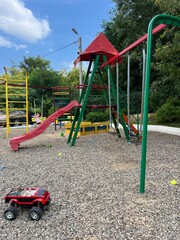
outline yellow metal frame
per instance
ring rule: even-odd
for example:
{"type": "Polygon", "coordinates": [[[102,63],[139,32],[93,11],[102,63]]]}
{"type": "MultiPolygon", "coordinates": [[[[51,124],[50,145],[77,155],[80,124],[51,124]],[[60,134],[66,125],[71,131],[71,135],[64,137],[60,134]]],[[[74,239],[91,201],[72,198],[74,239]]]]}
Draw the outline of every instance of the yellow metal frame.
{"type": "MultiPolygon", "coordinates": [[[[78,132],[78,136],[83,136],[91,134],[97,134],[109,132],[109,122],[98,122],[94,123],[88,122],[81,122],[80,127],[80,131],[78,132]]],[[[65,123],[65,133],[68,134],[69,134],[72,126],[72,123],[65,123]]]]}
{"type": "Polygon", "coordinates": [[[27,134],[29,129],[28,128],[28,104],[29,106],[28,101],[28,74],[26,71],[26,81],[25,79],[26,83],[26,132],[27,134]]]}
{"type": "Polygon", "coordinates": [[[70,92],[54,92],[54,95],[70,95],[70,92]]]}
{"type": "Polygon", "coordinates": [[[25,79],[19,80],[13,79],[9,79],[8,70],[8,69],[4,67],[5,75],[5,90],[6,108],[5,106],[6,112],[6,137],[7,139],[10,133],[10,125],[9,114],[9,110],[25,110],[26,112],[26,134],[28,131],[28,75],[26,71],[26,75],[25,79]],[[12,88],[13,89],[17,89],[17,86],[19,90],[20,88],[22,92],[23,93],[18,94],[14,93],[11,93],[12,88]],[[24,97],[24,100],[18,100],[18,98],[14,100],[10,100],[10,97],[13,97],[11,96],[16,97],[16,96],[19,97],[19,96],[24,97]],[[15,107],[15,105],[12,109],[10,106],[11,103],[16,104],[22,104],[22,107],[15,107]],[[14,86],[10,84],[12,84],[17,84],[14,86]],[[17,85],[18,83],[18,86],[17,85]]]}
{"type": "Polygon", "coordinates": [[[5,82],[6,96],[6,138],[8,138],[10,132],[9,117],[9,113],[8,106],[9,108],[8,97],[8,75],[7,70],[4,66],[5,74],[5,82]]]}
{"type": "Polygon", "coordinates": [[[0,105],[0,110],[1,110],[5,112],[6,110],[6,94],[5,96],[6,88],[6,81],[5,77],[3,78],[2,76],[0,79],[1,86],[0,84],[0,100],[1,98],[0,105]]]}

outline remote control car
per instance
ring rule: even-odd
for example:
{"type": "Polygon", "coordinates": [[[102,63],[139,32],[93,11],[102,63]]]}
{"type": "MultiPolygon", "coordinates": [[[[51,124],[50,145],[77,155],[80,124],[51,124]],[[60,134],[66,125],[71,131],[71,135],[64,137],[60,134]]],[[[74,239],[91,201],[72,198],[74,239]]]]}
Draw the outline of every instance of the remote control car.
{"type": "Polygon", "coordinates": [[[41,219],[43,211],[43,210],[48,209],[50,202],[50,193],[46,190],[42,188],[16,188],[18,189],[13,189],[6,195],[4,199],[6,204],[7,202],[9,206],[5,211],[4,214],[5,219],[10,220],[10,221],[15,219],[17,215],[18,206],[31,207],[29,214],[30,219],[35,220],[37,221],[41,219]]]}

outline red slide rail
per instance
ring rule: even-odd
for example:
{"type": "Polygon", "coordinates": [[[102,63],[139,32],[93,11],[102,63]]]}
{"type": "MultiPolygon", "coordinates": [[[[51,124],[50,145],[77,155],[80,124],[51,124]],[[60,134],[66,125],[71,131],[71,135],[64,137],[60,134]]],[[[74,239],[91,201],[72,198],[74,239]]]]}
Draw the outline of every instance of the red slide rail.
{"type": "Polygon", "coordinates": [[[55,121],[58,117],[62,116],[64,113],[69,112],[72,108],[76,107],[80,107],[81,105],[75,100],[76,101],[72,101],[66,106],[65,107],[58,110],[51,115],[37,127],[31,131],[27,133],[20,136],[14,137],[10,140],[10,145],[12,149],[12,150],[16,151],[19,149],[20,143],[21,143],[36,137],[45,131],[51,123],[55,121]]]}

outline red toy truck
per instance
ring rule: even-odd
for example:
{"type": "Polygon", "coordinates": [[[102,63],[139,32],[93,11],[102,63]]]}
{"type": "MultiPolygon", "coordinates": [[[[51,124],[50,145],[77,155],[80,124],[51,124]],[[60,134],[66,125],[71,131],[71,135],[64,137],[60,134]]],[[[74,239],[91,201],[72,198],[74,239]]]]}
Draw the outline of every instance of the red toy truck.
{"type": "Polygon", "coordinates": [[[41,219],[43,211],[43,210],[48,209],[48,208],[50,201],[50,193],[46,190],[42,188],[16,188],[18,189],[13,189],[4,197],[5,203],[9,203],[9,207],[5,210],[4,215],[5,219],[10,221],[15,219],[17,215],[17,212],[18,206],[32,207],[29,212],[29,215],[30,219],[35,220],[37,221],[41,219]]]}

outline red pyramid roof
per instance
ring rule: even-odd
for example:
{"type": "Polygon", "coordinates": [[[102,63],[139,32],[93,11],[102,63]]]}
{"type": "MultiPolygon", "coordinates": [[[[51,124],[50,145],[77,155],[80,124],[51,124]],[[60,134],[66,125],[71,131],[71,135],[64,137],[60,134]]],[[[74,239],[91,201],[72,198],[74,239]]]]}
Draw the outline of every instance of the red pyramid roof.
{"type": "Polygon", "coordinates": [[[75,65],[80,61],[90,61],[92,54],[101,55],[106,55],[107,59],[108,60],[112,58],[113,57],[118,55],[118,52],[108,39],[106,37],[103,33],[100,33],[91,43],[79,56],[74,62],[74,66],[75,65]]]}

